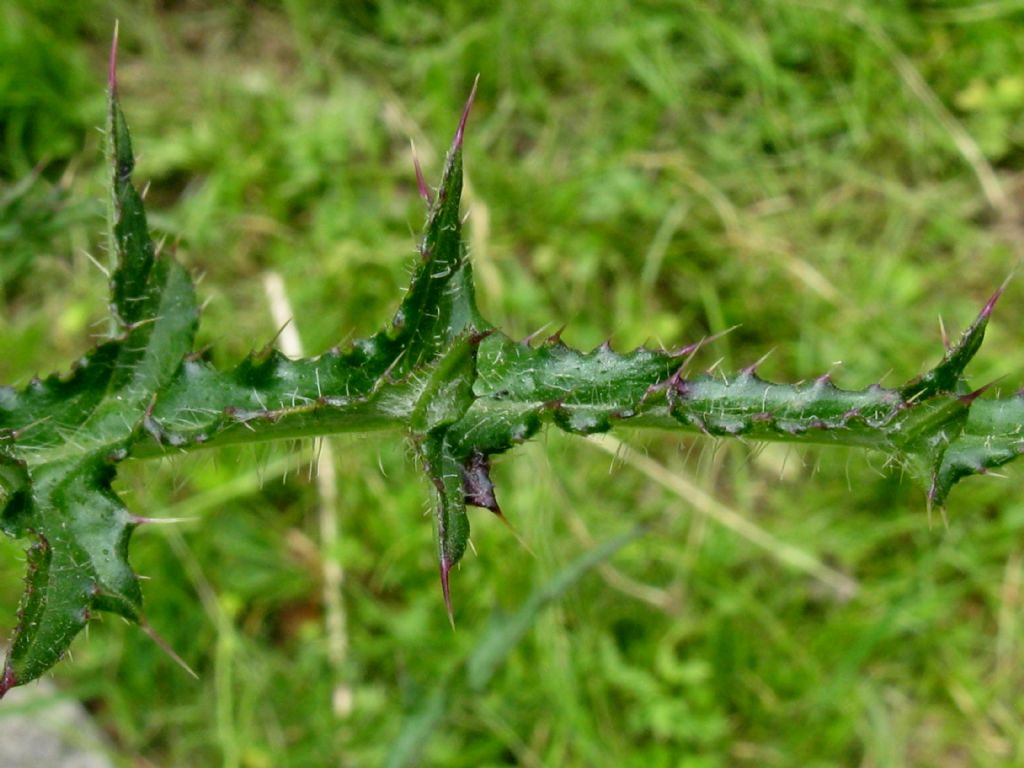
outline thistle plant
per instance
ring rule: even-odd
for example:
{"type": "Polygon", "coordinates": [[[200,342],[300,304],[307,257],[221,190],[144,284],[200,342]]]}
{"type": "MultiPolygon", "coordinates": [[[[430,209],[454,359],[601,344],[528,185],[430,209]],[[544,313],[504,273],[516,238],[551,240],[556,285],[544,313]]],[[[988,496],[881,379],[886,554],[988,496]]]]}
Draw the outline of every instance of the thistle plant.
{"type": "Polygon", "coordinates": [[[26,590],[0,681],[0,694],[39,677],[59,661],[96,611],[109,611],[147,628],[139,581],[127,561],[131,532],[149,520],[129,511],[110,485],[121,462],[226,445],[392,429],[404,433],[436,491],[435,521],[441,587],[451,617],[450,574],[468,546],[470,528],[467,507],[481,507],[504,519],[490,475],[490,459],[532,438],[550,424],[575,436],[625,427],[670,430],[749,440],[857,446],[880,452],[924,486],[928,507],[941,507],[959,479],[1004,465],[1024,451],[1024,397],[987,398],[965,378],[965,369],[979,349],[1001,288],[937,365],[904,386],[843,390],[824,375],[794,384],[768,383],[753,365],[732,374],[691,371],[693,356],[710,338],[673,349],[640,348],[621,354],[606,344],[589,351],[574,350],[555,335],[514,340],[484,319],[475,302],[472,266],[461,236],[463,144],[473,93],[462,114],[437,189],[430,189],[416,163],[416,179],[428,213],[410,286],[393,317],[374,335],[309,359],[289,360],[268,345],[229,370],[217,368],[209,353],[194,348],[199,312],[192,279],[171,253],[153,245],[141,196],[132,182],[134,159],[128,127],[117,96],[116,37],[110,65],[108,118],[110,298],[109,336],[62,373],[0,391],[0,523],[7,535],[28,540],[26,590]]]}

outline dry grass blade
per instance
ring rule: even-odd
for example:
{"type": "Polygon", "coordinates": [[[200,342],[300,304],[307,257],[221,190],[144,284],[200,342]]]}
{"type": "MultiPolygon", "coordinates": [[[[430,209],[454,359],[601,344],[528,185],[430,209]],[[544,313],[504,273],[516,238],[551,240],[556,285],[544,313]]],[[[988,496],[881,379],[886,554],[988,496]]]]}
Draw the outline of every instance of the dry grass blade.
{"type": "MultiPolygon", "coordinates": [[[[337,518],[338,510],[338,493],[333,448],[328,438],[322,438],[315,460],[315,472],[319,500],[318,517],[322,553],[321,557],[323,582],[322,595],[324,606],[328,657],[334,672],[336,683],[333,696],[333,709],[336,716],[343,719],[348,717],[352,710],[352,693],[350,688],[342,682],[342,672],[347,654],[348,643],[345,611],[341,596],[345,573],[336,555],[339,538],[337,518]]],[[[264,274],[264,288],[275,324],[283,328],[278,339],[278,346],[284,354],[294,358],[303,357],[302,343],[282,278],[276,271],[264,274]]]]}
{"type": "Polygon", "coordinates": [[[734,509],[718,501],[686,477],[672,471],[660,463],[641,455],[613,436],[604,434],[587,437],[587,441],[653,480],[692,506],[696,511],[769,553],[774,559],[791,568],[809,574],[826,586],[841,600],[848,600],[857,593],[859,586],[855,580],[828,566],[806,551],[779,539],[747,519],[734,509]]]}

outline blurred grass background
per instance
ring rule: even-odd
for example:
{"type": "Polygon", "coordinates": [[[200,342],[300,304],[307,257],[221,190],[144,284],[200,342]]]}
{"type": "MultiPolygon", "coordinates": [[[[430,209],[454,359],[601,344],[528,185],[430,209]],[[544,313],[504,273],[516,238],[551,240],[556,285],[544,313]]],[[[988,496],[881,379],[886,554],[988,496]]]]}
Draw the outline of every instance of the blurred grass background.
{"type": "MultiPolygon", "coordinates": [[[[102,255],[104,177],[100,154],[107,49],[115,17],[121,20],[123,102],[133,130],[152,223],[198,276],[206,307],[200,340],[227,366],[276,332],[260,275],[280,272],[308,352],[373,331],[399,299],[423,214],[410,164],[410,137],[433,180],[474,75],[481,74],[465,155],[471,188],[468,230],[485,314],[514,336],[569,323],[564,338],[576,346],[687,342],[741,324],[701,358],[734,369],[774,349],[762,373],[792,381],[833,369],[840,385],[898,384],[940,356],[939,316],[957,334],[1019,260],[1024,232],[1024,6],[1013,0],[834,3],[810,1],[314,2],[9,0],[0,7],[0,382],[13,383],[70,364],[105,316],[105,282],[86,254],[102,255]]],[[[454,578],[458,631],[449,629],[437,586],[427,484],[395,436],[335,438],[342,543],[327,549],[319,541],[310,445],[238,450],[124,467],[120,482],[134,511],[149,515],[198,515],[198,523],[137,533],[132,559],[145,581],[149,621],[202,676],[190,680],[141,632],[108,617],[75,643],[73,660],[55,671],[64,695],[81,698],[112,737],[115,758],[127,766],[364,766],[406,757],[426,765],[641,766],[1000,766],[1024,764],[1024,513],[1019,474],[967,480],[951,497],[948,528],[927,522],[923,492],[884,468],[884,458],[852,452],[735,445],[655,434],[619,434],[639,451],[620,460],[553,432],[497,464],[500,501],[534,556],[485,513],[474,514],[474,547],[454,578]],[[558,582],[573,561],[645,519],[653,526],[545,608],[524,614],[521,639],[488,676],[462,662],[512,637],[498,621],[558,582]],[[320,569],[326,560],[343,563],[347,648],[340,663],[324,632],[320,569]],[[775,540],[721,526],[693,507],[695,487],[775,540]],[[852,597],[819,578],[826,568],[859,584],[852,597]],[[650,467],[685,484],[665,487],[640,470],[650,467]],[[816,574],[793,567],[793,553],[818,563],[816,574]]],[[[972,373],[1011,392],[1022,384],[1020,280],[1011,285],[972,373]]],[[[22,543],[2,542],[0,614],[12,623],[20,590],[22,543]]]]}

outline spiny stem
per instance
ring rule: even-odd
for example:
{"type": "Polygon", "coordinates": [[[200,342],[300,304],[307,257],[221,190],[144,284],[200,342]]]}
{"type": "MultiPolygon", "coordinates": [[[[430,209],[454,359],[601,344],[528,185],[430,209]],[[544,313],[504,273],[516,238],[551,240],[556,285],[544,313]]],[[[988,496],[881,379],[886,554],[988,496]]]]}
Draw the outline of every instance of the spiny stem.
{"type": "Polygon", "coordinates": [[[141,587],[127,560],[130,536],[140,524],[178,522],[134,515],[121,502],[112,485],[119,462],[239,443],[319,437],[339,432],[400,431],[409,439],[436,494],[434,519],[442,596],[454,628],[450,575],[470,545],[469,505],[485,508],[507,524],[491,479],[491,459],[534,437],[549,425],[581,437],[629,427],[651,427],[730,438],[857,446],[881,451],[923,486],[929,509],[942,508],[951,489],[962,478],[991,471],[1024,453],[1024,396],[988,398],[990,386],[970,386],[964,369],[979,350],[1003,284],[937,365],[901,387],[838,388],[829,372],[796,384],[769,383],[757,374],[763,359],[732,374],[690,371],[696,355],[717,336],[671,350],[615,351],[609,341],[588,352],[564,344],[561,328],[542,339],[545,328],[519,342],[496,329],[477,308],[472,268],[462,236],[463,145],[480,78],[475,79],[454,133],[436,192],[430,191],[413,148],[415,183],[428,208],[410,286],[392,318],[375,335],[312,358],[290,359],[267,344],[231,369],[217,368],[208,352],[194,348],[199,311],[192,280],[170,251],[153,246],[142,197],[133,182],[134,159],[129,128],[118,99],[116,26],[108,75],[109,243],[110,337],[76,362],[69,373],[35,380],[20,389],[0,387],[0,522],[7,534],[28,539],[26,588],[0,683],[0,693],[41,676],[69,651],[73,639],[97,611],[112,612],[141,625],[157,643],[165,645],[144,621],[141,587]]]}

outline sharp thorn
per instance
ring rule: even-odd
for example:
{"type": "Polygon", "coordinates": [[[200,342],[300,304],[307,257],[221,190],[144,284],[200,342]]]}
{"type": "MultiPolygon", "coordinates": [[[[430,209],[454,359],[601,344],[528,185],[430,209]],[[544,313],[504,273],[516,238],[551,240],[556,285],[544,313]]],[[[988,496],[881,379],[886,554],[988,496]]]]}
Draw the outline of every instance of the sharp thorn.
{"type": "MultiPolygon", "coordinates": [[[[670,357],[675,358],[683,357],[684,359],[676,370],[666,382],[671,387],[681,382],[691,362],[696,354],[703,346],[719,339],[739,326],[735,325],[720,332],[709,336],[704,337],[697,342],[689,345],[669,352],[670,357]]],[[[649,388],[648,393],[658,390],[649,388]]]]}
{"type": "Polygon", "coordinates": [[[1012,272],[991,296],[982,310],[980,314],[980,318],[986,318],[990,317],[996,304],[1008,285],[1013,276],[1012,272]]]}
{"type": "Polygon", "coordinates": [[[523,549],[531,556],[536,559],[537,555],[506,517],[500,508],[496,508],[490,510],[507,528],[512,534],[523,549]]]}
{"type": "Polygon", "coordinates": [[[9,690],[18,685],[13,670],[9,665],[5,664],[2,676],[0,679],[0,700],[4,697],[9,690]]]}
{"type": "Polygon", "coordinates": [[[199,680],[199,676],[173,649],[147,622],[143,620],[139,623],[143,630],[166,655],[194,679],[199,680]]]}
{"type": "Polygon", "coordinates": [[[177,524],[193,522],[198,522],[200,517],[169,517],[163,518],[139,516],[132,516],[131,523],[135,525],[156,524],[177,524]]]}
{"type": "Polygon", "coordinates": [[[433,197],[425,179],[415,146],[415,143],[410,139],[411,148],[416,178],[420,195],[429,208],[433,203],[433,197]]]}
{"type": "Polygon", "coordinates": [[[109,60],[108,81],[108,86],[112,94],[116,95],[117,89],[117,58],[119,38],[119,20],[115,19],[109,60]]]}
{"type": "Polygon", "coordinates": [[[960,402],[966,405],[971,405],[974,401],[1002,379],[1004,377],[1000,377],[988,383],[965,395],[959,397],[960,402]]]}
{"type": "Polygon", "coordinates": [[[670,357],[691,357],[703,347],[722,338],[736,329],[740,325],[734,325],[724,330],[709,336],[702,337],[699,341],[682,347],[671,350],[668,353],[670,357]]]}
{"type": "Polygon", "coordinates": [[[566,324],[564,324],[559,328],[552,334],[547,337],[546,342],[553,345],[561,343],[561,338],[562,334],[566,328],[566,324]]]}
{"type": "Polygon", "coordinates": [[[266,344],[263,350],[268,351],[272,350],[276,342],[288,326],[293,322],[294,318],[290,316],[278,329],[266,344]]]}
{"type": "Polygon", "coordinates": [[[543,333],[550,324],[546,323],[538,329],[524,338],[521,343],[523,346],[530,347],[535,340],[543,333]]]}
{"type": "Polygon", "coordinates": [[[111,275],[109,269],[95,258],[88,250],[83,250],[82,253],[88,258],[90,262],[102,272],[105,277],[109,280],[111,275]]]}
{"type": "Polygon", "coordinates": [[[460,149],[463,143],[465,128],[477,91],[479,79],[479,73],[474,80],[472,88],[463,110],[453,142],[453,149],[460,149]]]}
{"type": "Polygon", "coordinates": [[[450,625],[453,631],[455,630],[455,624],[449,584],[449,576],[451,565],[443,556],[440,562],[440,574],[443,596],[450,625]]]}
{"type": "Polygon", "coordinates": [[[752,364],[740,370],[741,375],[753,376],[757,374],[757,369],[763,364],[774,351],[774,347],[767,352],[760,358],[752,364]]]}
{"type": "Polygon", "coordinates": [[[486,329],[479,331],[474,329],[471,333],[468,340],[471,346],[477,346],[484,340],[495,333],[495,329],[486,329]]]}

